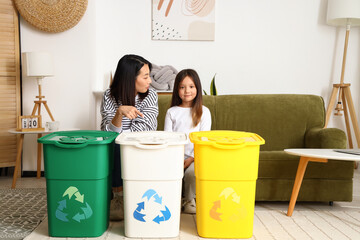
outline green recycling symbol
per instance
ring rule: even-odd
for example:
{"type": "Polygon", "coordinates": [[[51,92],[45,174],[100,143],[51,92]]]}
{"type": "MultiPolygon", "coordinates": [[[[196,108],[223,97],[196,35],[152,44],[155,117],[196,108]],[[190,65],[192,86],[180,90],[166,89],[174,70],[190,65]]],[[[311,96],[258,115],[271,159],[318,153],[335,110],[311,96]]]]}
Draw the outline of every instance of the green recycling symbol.
{"type": "Polygon", "coordinates": [[[91,217],[93,213],[92,209],[88,203],[86,201],[84,205],[84,194],[81,194],[79,190],[75,187],[71,186],[67,188],[62,196],[63,198],[62,200],[58,202],[58,207],[55,214],[56,218],[64,222],[69,222],[69,221],[68,217],[80,223],[83,220],[87,219],[91,217]],[[68,194],[68,199],[67,197],[68,194]]]}

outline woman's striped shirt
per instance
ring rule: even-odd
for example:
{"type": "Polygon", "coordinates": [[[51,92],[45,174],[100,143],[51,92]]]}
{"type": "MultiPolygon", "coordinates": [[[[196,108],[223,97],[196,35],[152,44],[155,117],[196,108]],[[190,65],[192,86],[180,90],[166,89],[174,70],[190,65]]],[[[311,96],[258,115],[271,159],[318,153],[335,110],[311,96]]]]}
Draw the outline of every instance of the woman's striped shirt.
{"type": "Polygon", "coordinates": [[[144,118],[139,116],[132,120],[124,116],[123,115],[122,122],[122,127],[117,127],[111,123],[112,120],[115,115],[117,110],[122,104],[118,104],[115,99],[110,93],[110,89],[107,89],[104,94],[101,106],[101,116],[102,114],[101,130],[105,131],[124,132],[152,131],[155,131],[157,128],[158,104],[158,97],[156,91],[153,89],[149,89],[148,95],[141,101],[137,94],[135,101],[135,106],[140,112],[144,114],[144,118]]]}

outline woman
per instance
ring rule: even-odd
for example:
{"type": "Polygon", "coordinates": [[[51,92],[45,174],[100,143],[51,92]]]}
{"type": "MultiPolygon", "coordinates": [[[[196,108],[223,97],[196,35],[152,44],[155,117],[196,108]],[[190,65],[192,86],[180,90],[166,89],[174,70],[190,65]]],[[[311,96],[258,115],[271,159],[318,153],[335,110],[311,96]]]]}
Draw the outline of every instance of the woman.
{"type": "MultiPolygon", "coordinates": [[[[112,82],[110,88],[105,91],[101,107],[101,113],[102,117],[101,128],[104,131],[126,132],[149,131],[155,131],[157,127],[158,105],[158,99],[156,91],[149,88],[151,82],[150,73],[152,67],[151,63],[142,57],[135,55],[125,55],[119,60],[115,74],[112,82]]],[[[113,181],[114,197],[111,202],[110,215],[110,220],[123,220],[122,184],[120,162],[120,148],[117,143],[115,146],[114,158],[113,181]]]]}

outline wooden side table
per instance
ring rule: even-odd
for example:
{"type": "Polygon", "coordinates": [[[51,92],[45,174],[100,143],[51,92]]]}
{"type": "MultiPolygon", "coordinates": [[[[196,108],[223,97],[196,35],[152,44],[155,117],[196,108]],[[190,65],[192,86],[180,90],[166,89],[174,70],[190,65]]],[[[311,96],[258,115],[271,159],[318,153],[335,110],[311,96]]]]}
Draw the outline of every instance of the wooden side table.
{"type": "Polygon", "coordinates": [[[297,149],[285,149],[284,151],[292,155],[300,156],[300,158],[294,184],[287,213],[287,216],[292,216],[293,211],[295,206],[299,191],[301,186],[308,162],[318,162],[327,163],[329,159],[333,160],[352,161],[360,161],[360,155],[351,154],[335,152],[334,149],[310,149],[301,148],[297,149]]]}
{"type": "MultiPolygon", "coordinates": [[[[16,187],[17,176],[21,166],[21,159],[23,147],[24,136],[30,134],[37,134],[37,138],[41,138],[43,134],[48,134],[53,132],[55,131],[49,131],[47,130],[43,131],[23,132],[17,131],[14,129],[8,130],[9,133],[18,134],[20,134],[19,145],[18,143],[17,152],[15,167],[14,171],[12,184],[12,188],[16,187]]],[[[41,178],[41,165],[42,147],[41,143],[37,143],[37,178],[41,178]]],[[[70,129],[62,130],[60,129],[56,131],[65,131],[80,130],[78,129],[70,129]]]]}

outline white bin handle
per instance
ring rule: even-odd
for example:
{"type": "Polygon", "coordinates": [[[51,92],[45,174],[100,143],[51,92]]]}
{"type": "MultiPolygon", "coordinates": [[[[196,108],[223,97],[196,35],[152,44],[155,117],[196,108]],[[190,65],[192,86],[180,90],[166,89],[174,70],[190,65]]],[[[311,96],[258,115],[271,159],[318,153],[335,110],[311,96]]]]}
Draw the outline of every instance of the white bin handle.
{"type": "Polygon", "coordinates": [[[155,144],[157,143],[152,144],[146,143],[147,144],[137,143],[134,145],[138,148],[143,149],[150,149],[148,150],[155,149],[161,149],[169,147],[167,143],[161,143],[155,144]]]}

